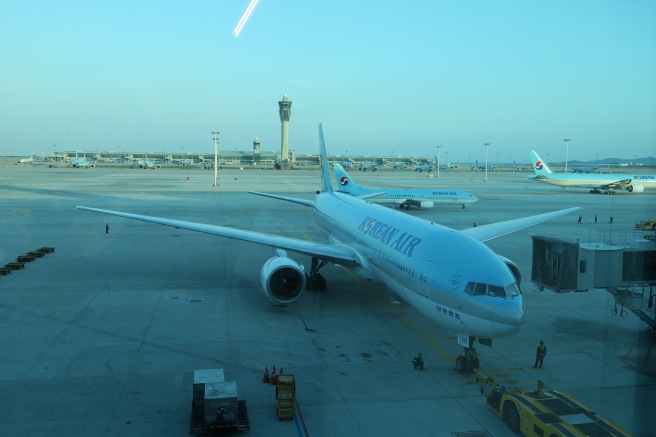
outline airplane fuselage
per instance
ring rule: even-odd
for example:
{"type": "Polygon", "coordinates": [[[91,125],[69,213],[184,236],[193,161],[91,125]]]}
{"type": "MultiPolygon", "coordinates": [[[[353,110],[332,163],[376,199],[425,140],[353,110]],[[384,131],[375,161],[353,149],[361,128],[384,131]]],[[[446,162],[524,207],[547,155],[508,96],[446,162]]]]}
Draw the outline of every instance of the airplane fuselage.
{"type": "Polygon", "coordinates": [[[645,187],[656,188],[656,175],[620,174],[594,174],[552,173],[545,176],[532,176],[531,178],[541,182],[562,187],[581,187],[594,188],[603,185],[609,185],[621,180],[629,180],[634,183],[639,184],[645,187]]]}
{"type": "MultiPolygon", "coordinates": [[[[380,198],[372,198],[368,199],[370,202],[382,204],[393,204],[400,205],[406,203],[408,199],[420,199],[427,200],[435,204],[451,204],[468,205],[478,201],[476,197],[468,193],[451,190],[386,190],[384,195],[381,195],[380,198]]],[[[376,190],[366,189],[368,190],[359,190],[355,189],[350,194],[356,196],[363,194],[367,194],[376,192],[376,190]]]]}
{"type": "Polygon", "coordinates": [[[560,173],[553,172],[549,167],[547,163],[542,160],[534,149],[530,153],[535,175],[530,178],[540,182],[562,187],[580,187],[591,188],[591,193],[598,193],[602,192],[614,194],[616,190],[622,189],[632,193],[638,193],[643,192],[645,188],[656,188],[656,175],[648,174],[620,174],[616,173],[600,174],[560,173]]]}
{"type": "Polygon", "coordinates": [[[496,337],[510,335],[518,331],[524,320],[522,296],[518,293],[512,296],[469,295],[464,291],[469,283],[491,284],[501,288],[514,287],[515,278],[507,266],[489,247],[475,239],[457,231],[376,205],[366,203],[342,193],[318,194],[315,203],[316,221],[338,242],[354,248],[362,258],[363,272],[381,281],[426,317],[435,322],[461,333],[473,336],[496,337]]]}

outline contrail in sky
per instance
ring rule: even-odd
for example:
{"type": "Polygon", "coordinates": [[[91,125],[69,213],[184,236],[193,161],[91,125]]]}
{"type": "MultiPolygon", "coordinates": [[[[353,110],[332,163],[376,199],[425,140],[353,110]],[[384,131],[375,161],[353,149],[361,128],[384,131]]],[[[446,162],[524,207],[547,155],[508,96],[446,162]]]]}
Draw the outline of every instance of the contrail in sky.
{"type": "Polygon", "coordinates": [[[247,8],[233,31],[235,38],[238,37],[243,27],[254,9],[259,1],[260,0],[251,0],[247,8]]]}

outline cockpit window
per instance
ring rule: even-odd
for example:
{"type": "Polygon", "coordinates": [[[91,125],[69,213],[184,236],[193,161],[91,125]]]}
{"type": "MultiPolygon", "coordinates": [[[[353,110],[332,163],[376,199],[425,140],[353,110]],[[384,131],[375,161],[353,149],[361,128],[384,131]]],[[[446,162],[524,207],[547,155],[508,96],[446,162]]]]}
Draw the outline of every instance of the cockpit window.
{"type": "Polygon", "coordinates": [[[477,283],[474,291],[474,295],[486,295],[487,293],[487,284],[481,283],[477,283]]]}
{"type": "Polygon", "coordinates": [[[506,291],[506,295],[512,298],[513,297],[519,296],[521,293],[516,283],[511,283],[513,284],[508,285],[505,290],[506,291]]]}
{"type": "Polygon", "coordinates": [[[504,287],[482,283],[470,282],[465,288],[465,293],[475,296],[483,296],[485,295],[495,297],[515,297],[520,295],[520,291],[516,283],[512,283],[504,288],[504,287]]]}
{"type": "Polygon", "coordinates": [[[486,293],[490,296],[497,297],[505,297],[505,291],[503,287],[498,286],[488,285],[488,293],[486,293]]]}

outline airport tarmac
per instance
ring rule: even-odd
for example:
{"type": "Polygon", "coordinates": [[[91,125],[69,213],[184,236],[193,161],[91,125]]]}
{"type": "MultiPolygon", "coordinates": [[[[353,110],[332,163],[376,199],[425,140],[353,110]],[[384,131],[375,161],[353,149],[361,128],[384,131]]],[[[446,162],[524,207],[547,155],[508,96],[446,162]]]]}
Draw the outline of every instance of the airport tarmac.
{"type": "MultiPolygon", "coordinates": [[[[81,205],[228,226],[313,240],[325,240],[308,207],[247,194],[248,189],[311,198],[319,185],[319,171],[232,170],[221,172],[220,187],[213,187],[212,171],[47,168],[12,166],[0,168],[0,265],[14,261],[17,256],[47,245],[55,251],[0,279],[0,435],[188,436],[194,369],[224,368],[227,380],[236,380],[240,399],[247,400],[252,436],[400,436],[511,435],[505,423],[490,411],[473,378],[454,371],[454,358],[461,353],[454,333],[429,323],[379,284],[363,281],[342,267],[329,265],[322,270],[329,288],[324,292],[306,292],[294,305],[276,306],[262,292],[259,275],[263,263],[274,254],[270,248],[208,235],[76,210],[81,205]],[[262,382],[264,368],[274,366],[296,376],[298,411],[293,421],[277,420],[274,387],[262,382]],[[427,364],[424,371],[414,371],[410,360],[421,351],[427,364]]],[[[526,322],[520,334],[495,340],[492,348],[478,345],[482,370],[505,385],[533,391],[541,378],[548,388],[569,393],[594,410],[638,436],[654,435],[656,424],[656,356],[646,358],[651,339],[644,323],[629,311],[626,317],[612,316],[613,298],[605,290],[564,294],[537,290],[530,280],[531,235],[548,235],[579,240],[632,243],[645,233],[633,230],[635,220],[656,218],[656,193],[593,195],[584,190],[565,190],[527,180],[528,173],[489,174],[487,183],[483,173],[441,172],[441,177],[408,171],[368,173],[350,172],[360,184],[373,187],[452,188],[472,192],[480,201],[468,207],[447,206],[408,213],[457,229],[575,206],[583,207],[581,225],[576,213],[488,242],[496,252],[513,260],[522,272],[526,322]],[[549,350],[543,369],[532,369],[538,340],[544,340],[549,350]]],[[[309,268],[309,257],[293,256],[309,268]]]]}

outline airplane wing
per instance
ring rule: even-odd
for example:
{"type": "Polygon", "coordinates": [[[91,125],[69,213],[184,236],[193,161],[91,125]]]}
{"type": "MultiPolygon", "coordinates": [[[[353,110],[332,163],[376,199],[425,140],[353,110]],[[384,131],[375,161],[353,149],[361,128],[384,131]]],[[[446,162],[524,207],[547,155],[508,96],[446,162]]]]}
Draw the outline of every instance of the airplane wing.
{"type": "Polygon", "coordinates": [[[235,239],[292,251],[321,259],[348,267],[361,266],[357,253],[347,246],[314,242],[286,237],[243,230],[228,227],[162,218],[80,206],[76,206],[76,209],[111,215],[183,229],[235,239]]]}
{"type": "Polygon", "coordinates": [[[594,187],[596,188],[604,190],[613,189],[619,188],[624,189],[631,184],[632,180],[630,179],[623,179],[625,180],[621,180],[607,184],[599,186],[600,187],[594,187]]]}
{"type": "Polygon", "coordinates": [[[249,191],[248,193],[277,199],[299,204],[306,206],[314,207],[314,201],[310,200],[296,198],[266,193],[261,192],[249,191]]]}
{"type": "Polygon", "coordinates": [[[543,222],[566,215],[575,211],[583,209],[579,207],[574,207],[548,213],[542,214],[485,225],[475,227],[463,230],[462,232],[482,242],[488,241],[543,222]]]}

